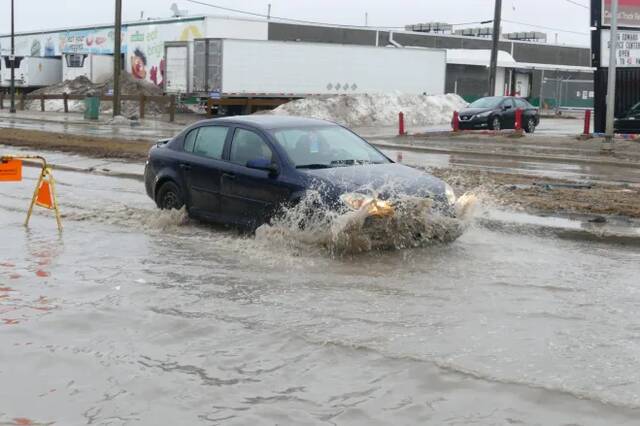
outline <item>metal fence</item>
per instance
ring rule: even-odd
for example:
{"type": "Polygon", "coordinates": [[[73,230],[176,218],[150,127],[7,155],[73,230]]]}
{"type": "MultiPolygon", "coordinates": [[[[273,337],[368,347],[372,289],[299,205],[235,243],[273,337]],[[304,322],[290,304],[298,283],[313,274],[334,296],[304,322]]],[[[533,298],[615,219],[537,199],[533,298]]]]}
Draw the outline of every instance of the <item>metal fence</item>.
{"type": "Polygon", "coordinates": [[[538,104],[544,109],[555,109],[555,110],[572,108],[579,109],[593,108],[594,104],[594,84],[593,80],[580,79],[572,78],[571,74],[552,71],[548,71],[543,73],[541,78],[540,93],[538,94],[538,104]]]}

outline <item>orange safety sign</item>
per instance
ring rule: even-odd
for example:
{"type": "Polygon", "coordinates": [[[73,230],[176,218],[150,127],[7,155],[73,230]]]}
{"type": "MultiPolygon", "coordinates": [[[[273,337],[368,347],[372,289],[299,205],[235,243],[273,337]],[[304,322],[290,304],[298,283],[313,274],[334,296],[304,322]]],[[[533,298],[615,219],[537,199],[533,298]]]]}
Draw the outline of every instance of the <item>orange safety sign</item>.
{"type": "Polygon", "coordinates": [[[0,157],[0,181],[20,181],[22,178],[22,160],[30,161],[34,160],[41,163],[41,169],[28,211],[25,226],[28,226],[35,205],[54,211],[59,232],[62,230],[61,216],[57,201],[55,187],[55,181],[52,174],[52,169],[47,163],[46,159],[41,156],[33,155],[28,155],[14,156],[6,155],[0,157]]]}
{"type": "Polygon", "coordinates": [[[51,188],[49,181],[45,179],[40,182],[40,187],[39,187],[36,199],[36,205],[43,207],[47,209],[54,209],[54,204],[52,195],[51,188]]]}
{"type": "Polygon", "coordinates": [[[13,181],[13,182],[22,180],[22,160],[7,160],[0,162],[0,181],[8,182],[13,181]]]}

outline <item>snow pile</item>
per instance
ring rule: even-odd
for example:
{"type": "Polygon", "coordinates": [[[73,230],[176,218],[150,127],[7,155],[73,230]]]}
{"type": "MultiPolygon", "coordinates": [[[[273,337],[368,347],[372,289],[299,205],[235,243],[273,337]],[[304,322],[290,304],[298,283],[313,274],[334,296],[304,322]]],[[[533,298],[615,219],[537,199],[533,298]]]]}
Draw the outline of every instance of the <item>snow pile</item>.
{"type": "Polygon", "coordinates": [[[302,116],[332,121],[349,126],[387,126],[396,125],[398,121],[398,113],[403,111],[407,125],[419,126],[445,124],[450,122],[454,111],[464,108],[467,104],[461,97],[455,94],[435,95],[385,94],[377,95],[360,94],[356,95],[336,95],[311,97],[290,102],[279,107],[269,112],[270,114],[283,115],[302,116]]]}
{"type": "MultiPolygon", "coordinates": [[[[113,77],[104,83],[94,84],[86,76],[80,76],[73,80],[69,80],[50,86],[39,89],[30,94],[36,98],[26,102],[26,109],[34,111],[40,111],[40,101],[36,96],[43,95],[61,95],[65,93],[72,95],[106,95],[113,92],[113,77]]],[[[120,79],[121,95],[132,95],[159,96],[163,95],[162,88],[148,82],[136,79],[128,73],[122,73],[120,79]]],[[[139,116],[139,101],[122,101],[122,114],[127,117],[139,116]]],[[[145,102],[145,112],[149,115],[158,115],[166,112],[168,106],[158,104],[154,102],[145,102]]],[[[64,104],[62,99],[58,100],[45,100],[45,111],[64,112],[64,104]]],[[[68,100],[69,112],[85,112],[84,100],[68,100]]],[[[102,102],[100,110],[105,113],[110,112],[112,108],[112,102],[102,102]]]]}

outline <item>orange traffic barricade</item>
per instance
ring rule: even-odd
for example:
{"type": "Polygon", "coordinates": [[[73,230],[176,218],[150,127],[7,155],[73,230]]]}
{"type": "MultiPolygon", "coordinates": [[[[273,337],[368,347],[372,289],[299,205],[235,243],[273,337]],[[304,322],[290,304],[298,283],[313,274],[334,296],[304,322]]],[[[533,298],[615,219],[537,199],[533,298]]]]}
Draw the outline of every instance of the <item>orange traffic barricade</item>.
{"type": "Polygon", "coordinates": [[[28,226],[35,205],[54,211],[57,224],[59,231],[62,231],[62,227],[61,218],[55,191],[55,182],[52,173],[52,169],[47,163],[46,158],[39,156],[18,156],[9,155],[0,157],[0,182],[13,182],[22,180],[22,172],[23,160],[32,161],[38,161],[41,165],[41,171],[31,201],[24,226],[28,226]]]}

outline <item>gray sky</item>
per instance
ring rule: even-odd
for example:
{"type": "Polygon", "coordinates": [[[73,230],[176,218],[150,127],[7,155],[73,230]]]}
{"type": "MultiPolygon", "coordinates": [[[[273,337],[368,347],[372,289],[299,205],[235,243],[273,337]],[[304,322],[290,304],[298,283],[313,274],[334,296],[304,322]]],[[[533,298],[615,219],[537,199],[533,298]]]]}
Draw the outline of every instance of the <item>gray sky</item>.
{"type": "MultiPolygon", "coordinates": [[[[493,19],[493,0],[282,0],[200,0],[207,3],[266,14],[268,2],[272,4],[272,15],[282,17],[352,25],[364,25],[365,10],[369,15],[369,25],[390,26],[402,26],[409,23],[437,21],[459,23],[493,19]]],[[[588,0],[503,0],[503,18],[508,21],[503,24],[504,31],[541,31],[549,34],[549,41],[553,43],[556,32],[560,43],[589,46],[589,10],[572,3],[588,5],[588,0]],[[559,29],[553,30],[507,22],[511,21],[559,29]]],[[[16,0],[16,31],[36,30],[112,22],[114,11],[113,0],[16,0]]],[[[126,20],[138,20],[142,10],[146,17],[166,18],[170,16],[169,6],[174,2],[191,14],[211,14],[232,15],[232,13],[180,0],[123,0],[123,12],[126,20]]],[[[10,33],[10,0],[0,0],[0,33],[10,33]]]]}

